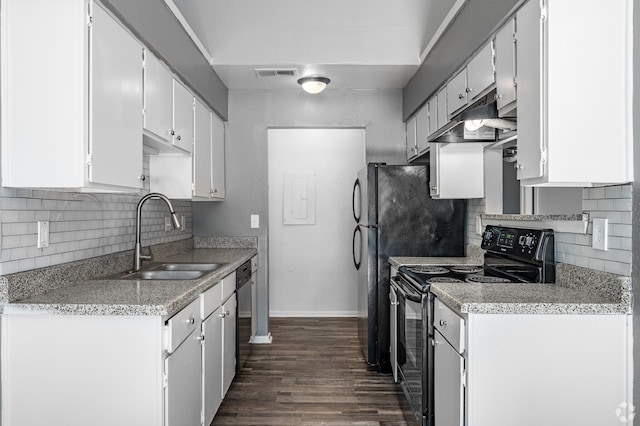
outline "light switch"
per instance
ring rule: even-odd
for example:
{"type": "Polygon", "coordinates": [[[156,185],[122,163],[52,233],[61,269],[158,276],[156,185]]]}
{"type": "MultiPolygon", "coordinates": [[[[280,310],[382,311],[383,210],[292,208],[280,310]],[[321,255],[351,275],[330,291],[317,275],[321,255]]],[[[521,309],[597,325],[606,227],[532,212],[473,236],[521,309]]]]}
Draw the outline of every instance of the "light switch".
{"type": "Polygon", "coordinates": [[[38,233],[37,238],[37,248],[45,248],[49,246],[49,221],[37,221],[37,229],[38,233]]]}
{"type": "Polygon", "coordinates": [[[608,250],[608,219],[603,219],[593,218],[592,246],[594,249],[603,250],[608,250]]]}
{"type": "Polygon", "coordinates": [[[259,228],[259,215],[253,215],[252,213],[251,218],[251,227],[252,229],[256,229],[259,228]]]}

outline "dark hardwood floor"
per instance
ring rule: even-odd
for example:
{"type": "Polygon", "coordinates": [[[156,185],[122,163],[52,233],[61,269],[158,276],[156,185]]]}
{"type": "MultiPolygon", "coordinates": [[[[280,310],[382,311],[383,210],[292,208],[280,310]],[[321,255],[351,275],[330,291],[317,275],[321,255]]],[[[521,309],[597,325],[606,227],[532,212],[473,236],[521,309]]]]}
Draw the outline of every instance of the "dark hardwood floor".
{"type": "Polygon", "coordinates": [[[390,374],[380,374],[369,369],[360,351],[357,335],[357,320],[353,318],[274,318],[270,320],[270,331],[273,337],[273,343],[269,345],[254,345],[244,368],[236,377],[211,425],[328,425],[395,426],[406,425],[400,405],[401,394],[390,374]]]}

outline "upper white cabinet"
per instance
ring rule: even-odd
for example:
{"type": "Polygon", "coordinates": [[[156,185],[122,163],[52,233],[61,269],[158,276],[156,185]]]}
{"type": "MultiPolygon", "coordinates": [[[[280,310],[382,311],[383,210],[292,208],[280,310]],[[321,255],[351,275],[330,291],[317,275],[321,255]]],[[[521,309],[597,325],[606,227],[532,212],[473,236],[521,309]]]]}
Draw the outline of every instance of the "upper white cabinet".
{"type": "Polygon", "coordinates": [[[516,20],[513,18],[497,32],[495,39],[495,52],[496,86],[498,114],[502,117],[506,115],[516,107],[516,51],[517,47],[516,40],[516,20]]]}
{"type": "Polygon", "coordinates": [[[167,143],[172,143],[172,138],[171,134],[172,128],[173,111],[172,107],[173,97],[173,78],[170,72],[163,63],[147,50],[145,50],[144,65],[144,129],[145,135],[159,139],[167,143]]]}
{"type": "Polygon", "coordinates": [[[428,127],[428,133],[429,135],[435,132],[438,128],[438,114],[437,97],[433,96],[427,100],[428,116],[429,120],[428,127]]]}
{"type": "Polygon", "coordinates": [[[212,191],[212,114],[198,99],[195,103],[194,128],[193,173],[193,197],[199,197],[210,198],[212,191]]]}
{"type": "Polygon", "coordinates": [[[416,115],[416,142],[418,153],[421,154],[425,152],[429,146],[428,140],[430,116],[429,115],[429,107],[428,103],[421,107],[418,111],[416,115]]]}
{"type": "Polygon", "coordinates": [[[53,188],[61,190],[137,192],[142,186],[143,165],[142,158],[142,46],[98,4],[85,0],[68,0],[39,3],[36,8],[31,3],[18,0],[7,0],[1,2],[2,34],[2,186],[14,187],[53,188]]]}
{"type": "Polygon", "coordinates": [[[447,105],[447,87],[445,86],[437,93],[436,98],[436,121],[438,129],[442,127],[447,124],[448,120],[447,105]]]}
{"type": "Polygon", "coordinates": [[[467,105],[467,73],[465,68],[456,75],[447,85],[447,104],[446,108],[447,116],[450,116],[463,107],[467,105]]]}
{"type": "Polygon", "coordinates": [[[212,114],[212,189],[211,198],[214,200],[223,200],[226,195],[225,160],[225,142],[226,138],[225,127],[224,123],[216,114],[212,114]]]}
{"type": "Polygon", "coordinates": [[[447,112],[449,116],[460,110],[470,102],[474,100],[495,82],[493,48],[492,42],[489,42],[470,60],[466,67],[459,72],[451,79],[447,85],[447,112]]]}
{"type": "Polygon", "coordinates": [[[452,143],[448,144],[430,143],[430,180],[429,185],[431,198],[452,199],[482,198],[484,194],[484,144],[478,143],[452,143]]]}
{"type": "Polygon", "coordinates": [[[597,7],[578,0],[530,0],[516,14],[518,41],[517,57],[518,123],[518,177],[523,185],[586,186],[596,183],[620,183],[633,181],[631,116],[632,76],[632,44],[631,21],[632,0],[624,0],[608,3],[606,7],[597,7]]]}
{"type": "Polygon", "coordinates": [[[415,113],[407,120],[406,125],[406,147],[407,159],[410,160],[417,156],[418,151],[417,146],[417,141],[416,139],[417,135],[416,130],[417,132],[416,123],[417,119],[415,113]]]}
{"type": "Polygon", "coordinates": [[[171,133],[173,145],[178,147],[187,152],[191,152],[193,148],[194,127],[193,126],[194,104],[194,95],[178,81],[174,77],[173,82],[173,128],[171,133]]]}

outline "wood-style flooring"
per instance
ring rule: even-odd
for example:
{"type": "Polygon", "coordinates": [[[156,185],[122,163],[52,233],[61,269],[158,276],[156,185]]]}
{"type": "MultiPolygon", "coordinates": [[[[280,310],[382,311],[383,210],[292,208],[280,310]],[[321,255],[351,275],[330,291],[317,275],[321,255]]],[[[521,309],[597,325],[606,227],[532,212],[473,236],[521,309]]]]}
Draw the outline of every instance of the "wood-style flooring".
{"type": "Polygon", "coordinates": [[[255,345],[242,371],[237,375],[211,425],[325,425],[394,426],[407,425],[401,410],[402,393],[394,382],[390,374],[380,374],[368,368],[360,350],[357,335],[357,318],[272,318],[269,324],[274,343],[267,345],[255,345]]]}

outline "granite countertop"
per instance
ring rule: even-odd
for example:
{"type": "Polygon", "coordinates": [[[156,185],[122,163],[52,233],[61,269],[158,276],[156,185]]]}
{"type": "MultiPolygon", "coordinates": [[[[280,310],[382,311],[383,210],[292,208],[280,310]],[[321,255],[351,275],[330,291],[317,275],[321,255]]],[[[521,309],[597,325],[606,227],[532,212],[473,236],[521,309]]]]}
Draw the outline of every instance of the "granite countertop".
{"type": "Polygon", "coordinates": [[[29,311],[34,312],[75,315],[112,315],[129,316],[144,315],[171,316],[196,298],[201,293],[232,272],[257,253],[255,248],[193,248],[179,253],[163,256],[156,256],[153,262],[185,262],[224,263],[222,267],[195,280],[129,280],[111,279],[107,277],[81,280],[3,305],[5,314],[29,311]]]}
{"type": "MultiPolygon", "coordinates": [[[[431,286],[433,294],[450,307],[462,314],[626,314],[631,312],[630,277],[620,276],[590,269],[559,263],[556,267],[556,283],[546,284],[533,284],[511,283],[498,284],[480,283],[438,283],[431,286]]],[[[456,258],[422,257],[424,258],[390,257],[389,262],[395,269],[402,265],[479,265],[483,263],[474,251],[470,256],[456,258]]]]}

